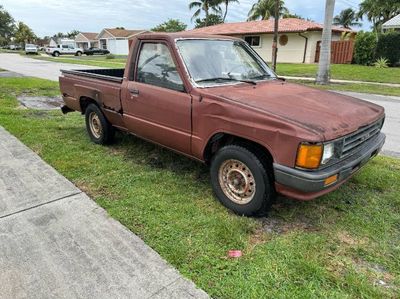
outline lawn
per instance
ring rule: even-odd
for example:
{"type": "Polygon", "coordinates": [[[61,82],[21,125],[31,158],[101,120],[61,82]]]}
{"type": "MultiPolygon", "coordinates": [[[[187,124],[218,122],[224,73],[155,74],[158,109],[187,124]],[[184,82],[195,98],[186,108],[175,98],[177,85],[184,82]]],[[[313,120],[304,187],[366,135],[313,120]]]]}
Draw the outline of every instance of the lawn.
{"type": "Polygon", "coordinates": [[[113,217],[139,236],[185,276],[189,278],[215,298],[397,298],[400,290],[400,160],[379,156],[372,161],[349,182],[338,191],[310,202],[299,202],[283,198],[278,200],[267,218],[248,218],[236,216],[221,206],[213,196],[209,183],[208,169],[201,164],[125,134],[118,134],[116,144],[106,147],[92,144],[86,134],[83,117],[76,113],[62,115],[59,111],[45,112],[19,108],[16,99],[17,94],[44,95],[55,95],[59,93],[57,83],[39,79],[17,78],[1,78],[0,83],[0,124],[17,137],[65,176],[86,192],[113,217]],[[240,249],[245,254],[237,259],[226,258],[229,249],[240,249]]]}
{"type": "Polygon", "coordinates": [[[126,58],[122,58],[118,57],[111,59],[107,59],[106,56],[83,56],[77,57],[70,55],[72,56],[51,57],[53,56],[32,56],[34,59],[50,61],[62,63],[78,64],[83,65],[96,66],[110,68],[124,68],[125,66],[126,58]]]}
{"type": "MultiPolygon", "coordinates": [[[[400,84],[400,67],[392,68],[378,68],[371,66],[366,66],[351,64],[331,64],[331,75],[333,79],[355,80],[360,81],[375,82],[396,83],[400,84]]],[[[315,78],[318,68],[318,64],[303,64],[281,63],[277,63],[277,73],[280,75],[306,77],[310,77],[315,78]]]]}
{"type": "Polygon", "coordinates": [[[400,87],[393,87],[381,85],[371,84],[344,83],[332,83],[328,85],[316,85],[313,81],[292,80],[288,80],[288,81],[302,84],[321,89],[328,90],[350,91],[364,93],[378,94],[382,95],[395,96],[400,96],[400,87]]]}

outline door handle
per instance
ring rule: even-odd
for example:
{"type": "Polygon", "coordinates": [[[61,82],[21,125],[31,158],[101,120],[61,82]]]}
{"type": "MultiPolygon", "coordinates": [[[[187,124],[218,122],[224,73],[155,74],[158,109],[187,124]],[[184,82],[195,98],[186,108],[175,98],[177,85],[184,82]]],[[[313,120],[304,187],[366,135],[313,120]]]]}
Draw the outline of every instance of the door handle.
{"type": "Polygon", "coordinates": [[[130,88],[128,89],[131,95],[134,96],[138,96],[139,94],[139,90],[134,88],[130,88]]]}

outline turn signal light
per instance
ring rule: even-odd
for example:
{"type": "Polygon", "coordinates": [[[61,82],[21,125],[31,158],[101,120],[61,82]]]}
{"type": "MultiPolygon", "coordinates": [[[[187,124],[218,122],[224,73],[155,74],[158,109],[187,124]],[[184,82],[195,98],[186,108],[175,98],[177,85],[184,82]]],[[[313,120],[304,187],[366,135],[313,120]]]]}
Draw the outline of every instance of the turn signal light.
{"type": "Polygon", "coordinates": [[[323,145],[321,144],[317,145],[309,144],[300,144],[298,150],[296,162],[296,166],[309,169],[315,169],[319,167],[321,160],[323,152],[323,145]]]}
{"type": "Polygon", "coordinates": [[[324,185],[326,186],[330,185],[334,183],[338,180],[338,174],[334,174],[336,175],[333,175],[329,177],[324,180],[324,185]]]}

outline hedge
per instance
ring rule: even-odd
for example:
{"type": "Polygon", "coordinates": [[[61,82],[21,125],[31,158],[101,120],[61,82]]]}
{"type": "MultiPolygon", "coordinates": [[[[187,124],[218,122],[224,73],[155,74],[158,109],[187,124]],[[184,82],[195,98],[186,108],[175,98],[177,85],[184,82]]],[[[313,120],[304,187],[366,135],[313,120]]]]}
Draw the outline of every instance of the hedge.
{"type": "Polygon", "coordinates": [[[398,66],[400,63],[400,32],[396,31],[390,31],[379,36],[378,41],[376,47],[376,58],[387,58],[391,66],[398,66]]]}
{"type": "Polygon", "coordinates": [[[361,31],[356,34],[354,53],[353,59],[356,64],[367,65],[371,65],[375,62],[376,58],[375,54],[377,43],[377,38],[376,34],[372,32],[367,32],[361,31]]]}

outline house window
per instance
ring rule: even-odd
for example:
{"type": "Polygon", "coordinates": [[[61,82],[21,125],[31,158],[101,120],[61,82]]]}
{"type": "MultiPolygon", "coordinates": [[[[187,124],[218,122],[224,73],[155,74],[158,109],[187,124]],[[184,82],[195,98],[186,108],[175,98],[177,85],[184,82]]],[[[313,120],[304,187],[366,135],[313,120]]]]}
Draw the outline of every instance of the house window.
{"type": "Polygon", "coordinates": [[[107,41],[105,39],[101,39],[100,42],[100,48],[106,50],[107,48],[107,41]]]}
{"type": "Polygon", "coordinates": [[[247,36],[244,38],[245,40],[250,46],[255,47],[260,47],[261,45],[261,43],[260,36],[247,36]]]}

